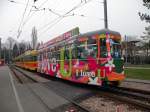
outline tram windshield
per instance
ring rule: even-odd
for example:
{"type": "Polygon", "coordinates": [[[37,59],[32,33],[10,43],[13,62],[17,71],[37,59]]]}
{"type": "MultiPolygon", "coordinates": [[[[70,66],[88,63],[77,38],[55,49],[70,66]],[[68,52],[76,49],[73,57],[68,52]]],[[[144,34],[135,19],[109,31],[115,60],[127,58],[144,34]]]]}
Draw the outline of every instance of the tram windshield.
{"type": "Polygon", "coordinates": [[[121,58],[121,44],[118,42],[114,40],[110,39],[110,44],[111,50],[111,54],[113,58],[121,58]]]}

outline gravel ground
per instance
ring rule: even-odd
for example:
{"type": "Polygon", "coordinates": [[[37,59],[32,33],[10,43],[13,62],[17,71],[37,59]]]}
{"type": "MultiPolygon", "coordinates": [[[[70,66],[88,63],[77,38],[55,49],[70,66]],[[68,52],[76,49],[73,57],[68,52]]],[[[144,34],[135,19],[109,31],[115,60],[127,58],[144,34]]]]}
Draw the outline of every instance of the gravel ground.
{"type": "Polygon", "coordinates": [[[85,100],[81,102],[81,105],[86,106],[84,107],[89,108],[90,111],[93,112],[147,112],[139,109],[137,109],[124,103],[118,101],[114,101],[111,99],[105,97],[93,96],[94,97],[90,97],[90,98],[85,100]]]}
{"type": "Polygon", "coordinates": [[[149,91],[150,91],[150,84],[139,83],[133,82],[122,82],[120,86],[123,87],[128,87],[138,89],[149,91]]]}

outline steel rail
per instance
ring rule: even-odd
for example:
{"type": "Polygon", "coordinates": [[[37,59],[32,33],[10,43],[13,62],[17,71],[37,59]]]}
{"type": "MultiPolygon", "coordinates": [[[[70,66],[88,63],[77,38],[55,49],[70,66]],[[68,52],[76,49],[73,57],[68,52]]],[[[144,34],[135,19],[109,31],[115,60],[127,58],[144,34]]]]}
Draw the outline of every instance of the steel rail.
{"type": "Polygon", "coordinates": [[[13,69],[14,68],[10,68],[10,69],[18,81],[19,83],[23,84],[23,81],[22,80],[16,73],[13,69]]]}
{"type": "MultiPolygon", "coordinates": [[[[58,95],[64,98],[68,101],[72,103],[71,104],[75,105],[76,106],[83,111],[79,111],[82,112],[92,112],[90,111],[85,107],[82,105],[81,105],[77,102],[69,98],[62,93],[60,89],[55,88],[54,92],[58,95]]],[[[53,88],[51,86],[45,85],[48,89],[53,88]]],[[[64,90],[63,89],[63,91],[64,91],[64,90]]]]}
{"type": "Polygon", "coordinates": [[[133,94],[130,92],[126,90],[125,92],[125,90],[121,90],[121,88],[113,88],[108,87],[104,88],[100,88],[99,92],[98,90],[94,90],[94,91],[98,96],[100,92],[101,93],[102,93],[103,96],[105,96],[115,99],[131,104],[139,108],[144,108],[142,109],[150,110],[150,99],[148,102],[148,100],[145,96],[141,96],[139,95],[133,94]]]}
{"type": "Polygon", "coordinates": [[[142,81],[138,82],[140,81],[135,81],[125,80],[122,82],[131,82],[132,84],[132,82],[145,84],[149,84],[150,86],[150,82],[146,82],[142,81]]]}
{"type": "MultiPolygon", "coordinates": [[[[130,98],[132,97],[125,96],[127,97],[116,94],[108,92],[98,92],[103,94],[101,95],[107,97],[108,97],[118,101],[126,102],[124,103],[130,104],[138,108],[145,109],[143,110],[148,110],[149,112],[150,108],[150,105],[142,102],[138,100],[134,99],[130,98]]],[[[99,93],[98,96],[101,96],[99,93]]]]}

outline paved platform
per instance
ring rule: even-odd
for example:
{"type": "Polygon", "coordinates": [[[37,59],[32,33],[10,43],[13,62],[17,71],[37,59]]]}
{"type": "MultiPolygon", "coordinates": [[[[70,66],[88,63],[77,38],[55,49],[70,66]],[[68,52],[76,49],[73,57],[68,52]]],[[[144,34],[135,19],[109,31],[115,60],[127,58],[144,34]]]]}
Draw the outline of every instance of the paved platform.
{"type": "Polygon", "coordinates": [[[49,89],[45,87],[44,86],[42,83],[38,83],[22,84],[17,83],[13,78],[9,69],[7,66],[2,66],[4,67],[0,67],[0,112],[53,112],[55,109],[60,107],[69,103],[69,102],[49,89]]]}
{"type": "Polygon", "coordinates": [[[17,102],[19,101],[17,97],[16,90],[14,87],[13,79],[12,78],[10,74],[9,68],[6,66],[1,66],[0,69],[0,111],[3,112],[19,112],[21,110],[21,106],[20,105],[19,106],[17,102]]]}
{"type": "Polygon", "coordinates": [[[124,80],[132,82],[133,81],[139,83],[145,83],[150,84],[150,80],[145,80],[135,79],[127,78],[124,80]]]}
{"type": "Polygon", "coordinates": [[[126,68],[139,69],[150,69],[150,67],[124,67],[126,68]]]}

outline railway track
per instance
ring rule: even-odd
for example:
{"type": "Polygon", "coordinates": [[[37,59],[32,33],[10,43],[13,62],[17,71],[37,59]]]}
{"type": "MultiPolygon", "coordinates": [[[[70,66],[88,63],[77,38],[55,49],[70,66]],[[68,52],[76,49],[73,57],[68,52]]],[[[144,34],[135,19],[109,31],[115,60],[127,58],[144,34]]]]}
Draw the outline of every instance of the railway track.
{"type": "Polygon", "coordinates": [[[134,98],[138,99],[142,101],[146,101],[146,102],[150,103],[150,95],[148,91],[141,90],[129,88],[123,87],[110,87],[106,89],[108,90],[107,91],[111,92],[112,93],[119,94],[117,95],[122,95],[134,98]]]}
{"type": "Polygon", "coordinates": [[[121,87],[107,87],[105,88],[100,88],[101,91],[96,91],[98,90],[95,91],[98,96],[99,96],[99,93],[102,92],[103,95],[109,97],[113,98],[114,99],[122,101],[135,106],[139,108],[145,109],[146,110],[150,110],[150,96],[149,92],[141,90],[129,88],[121,87]]]}
{"type": "MultiPolygon", "coordinates": [[[[147,110],[150,110],[150,93],[148,91],[144,91],[142,90],[129,88],[121,87],[109,87],[101,88],[94,87],[90,88],[87,89],[90,89],[93,93],[92,97],[94,95],[101,97],[104,96],[112,98],[116,100],[118,100],[122,102],[126,102],[128,104],[134,105],[135,107],[140,108],[147,110]],[[99,94],[102,93],[101,95],[99,94]]],[[[65,94],[61,92],[65,90],[61,90],[60,88],[55,88],[58,86],[54,85],[45,85],[47,88],[52,90],[53,89],[56,93],[57,94],[62,97],[69,101],[71,105],[74,105],[74,108],[77,108],[77,110],[80,110],[84,112],[90,112],[84,107],[82,106],[84,105],[79,105],[79,102],[75,102],[77,101],[71,99],[65,95],[65,94]]],[[[24,71],[23,73],[25,74],[24,71]]],[[[33,80],[35,80],[34,78],[33,80]]]]}
{"type": "Polygon", "coordinates": [[[25,74],[23,72],[19,71],[13,67],[10,67],[10,69],[15,77],[16,77],[17,81],[22,84],[30,83],[31,81],[31,83],[34,82],[32,83],[36,82],[38,82],[25,74]]]}
{"type": "Polygon", "coordinates": [[[13,74],[17,79],[19,82],[19,83],[24,84],[25,84],[28,89],[29,91],[30,89],[30,92],[39,100],[37,101],[41,101],[39,102],[43,104],[41,105],[45,105],[44,106],[47,111],[48,112],[57,112],[49,108],[49,106],[43,101],[41,97],[37,95],[34,91],[27,83],[31,82],[30,81],[34,83],[36,82],[36,83],[38,82],[34,79],[30,77],[21,71],[20,71],[14,67],[10,66],[12,67],[9,67],[13,74]]]}
{"type": "MultiPolygon", "coordinates": [[[[34,83],[38,83],[38,81],[32,77],[31,77],[24,72],[14,67],[10,67],[11,70],[14,75],[18,80],[21,84],[25,84],[28,88],[34,95],[35,96],[36,96],[38,100],[39,98],[40,103],[41,101],[42,103],[46,108],[48,111],[49,112],[57,112],[59,111],[49,108],[49,107],[37,93],[35,92],[34,91],[28,84],[26,84],[28,82],[26,81],[24,80],[28,80],[29,83],[31,81],[34,83]]],[[[61,95],[61,91],[57,89],[57,91],[55,91],[56,94],[64,98],[65,99],[70,103],[64,106],[68,108],[66,109],[65,107],[65,110],[61,110],[59,108],[60,112],[64,111],[65,112],[91,112],[85,107],[84,107],[77,102],[72,100],[72,99],[69,98],[62,94],[61,95]]],[[[48,87],[50,86],[45,86],[47,85],[43,86],[49,88],[50,91],[52,89],[48,87]]],[[[64,109],[64,107],[60,107],[62,108],[64,109]]]]}
{"type": "Polygon", "coordinates": [[[124,82],[134,83],[132,82],[137,83],[146,84],[150,85],[150,82],[139,81],[131,80],[124,80],[124,82]]]}

